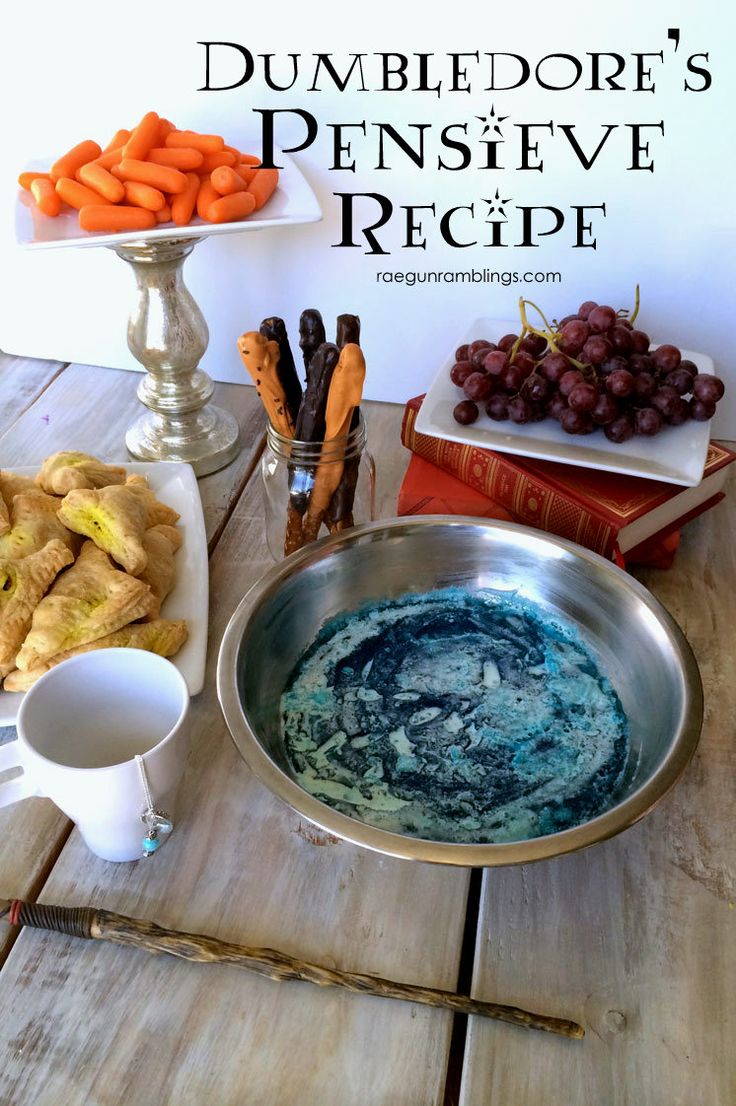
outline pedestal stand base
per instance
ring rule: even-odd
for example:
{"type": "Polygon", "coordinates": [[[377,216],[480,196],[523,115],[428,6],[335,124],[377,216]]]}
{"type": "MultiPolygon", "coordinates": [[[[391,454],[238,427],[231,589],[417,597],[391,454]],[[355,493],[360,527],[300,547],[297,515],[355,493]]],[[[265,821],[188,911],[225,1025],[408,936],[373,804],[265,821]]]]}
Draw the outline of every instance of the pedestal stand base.
{"type": "Polygon", "coordinates": [[[130,427],[126,434],[126,446],[131,455],[142,461],[176,461],[190,463],[198,477],[217,471],[231,462],[239,452],[239,427],[237,421],[231,414],[212,404],[208,404],[202,410],[178,419],[170,417],[163,418],[152,412],[141,415],[130,427]]]}

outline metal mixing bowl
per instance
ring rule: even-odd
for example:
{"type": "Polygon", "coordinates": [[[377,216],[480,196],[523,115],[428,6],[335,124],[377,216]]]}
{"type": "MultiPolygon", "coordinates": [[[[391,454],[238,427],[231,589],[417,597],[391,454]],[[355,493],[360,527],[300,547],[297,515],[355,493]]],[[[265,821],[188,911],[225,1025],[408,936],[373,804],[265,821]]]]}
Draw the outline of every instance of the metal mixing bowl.
{"type": "Polygon", "coordinates": [[[577,850],[618,833],[641,818],[674,785],[696,749],[702,722],[702,685],[693,653],[675,621],[641,584],[606,560],[574,544],[517,525],[462,517],[422,516],[365,525],[311,545],[272,568],[244,597],[231,619],[221,645],[218,668],[218,695],[230,732],[249,767],[268,788],[308,820],[335,835],[386,854],[409,859],[472,866],[492,866],[529,862],[577,850]],[[284,748],[280,722],[279,699],[295,664],[328,618],[371,601],[452,586],[512,591],[573,622],[593,650],[618,693],[629,720],[631,749],[619,802],[605,813],[573,828],[547,836],[503,844],[442,843],[384,831],[340,813],[305,791],[294,779],[284,748]]]}

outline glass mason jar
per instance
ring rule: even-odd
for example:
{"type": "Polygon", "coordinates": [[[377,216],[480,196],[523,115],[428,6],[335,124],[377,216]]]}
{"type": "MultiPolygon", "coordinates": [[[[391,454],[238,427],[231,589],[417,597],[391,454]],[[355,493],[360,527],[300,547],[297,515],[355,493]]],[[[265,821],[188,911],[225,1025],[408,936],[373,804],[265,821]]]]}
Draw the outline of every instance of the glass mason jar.
{"type": "Polygon", "coordinates": [[[365,423],[361,413],[355,427],[347,435],[324,442],[310,442],[283,437],[269,422],[267,430],[267,443],[260,463],[265,494],[266,535],[270,553],[277,560],[328,533],[339,532],[359,523],[373,520],[375,507],[375,464],[366,447],[365,423]]]}

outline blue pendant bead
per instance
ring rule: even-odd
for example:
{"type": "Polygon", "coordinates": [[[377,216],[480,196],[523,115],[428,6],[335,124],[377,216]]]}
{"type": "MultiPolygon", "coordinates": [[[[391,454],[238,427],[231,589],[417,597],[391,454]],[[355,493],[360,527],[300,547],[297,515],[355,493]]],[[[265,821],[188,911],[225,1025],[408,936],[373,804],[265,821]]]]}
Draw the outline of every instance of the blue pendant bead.
{"type": "Polygon", "coordinates": [[[148,835],[143,839],[142,844],[144,854],[147,856],[151,855],[159,848],[161,841],[157,834],[156,836],[148,835]]]}
{"type": "Polygon", "coordinates": [[[148,832],[142,841],[143,854],[147,857],[153,854],[163,843],[160,835],[167,836],[173,831],[173,822],[165,811],[149,808],[142,814],[141,819],[147,827],[148,832]]]}

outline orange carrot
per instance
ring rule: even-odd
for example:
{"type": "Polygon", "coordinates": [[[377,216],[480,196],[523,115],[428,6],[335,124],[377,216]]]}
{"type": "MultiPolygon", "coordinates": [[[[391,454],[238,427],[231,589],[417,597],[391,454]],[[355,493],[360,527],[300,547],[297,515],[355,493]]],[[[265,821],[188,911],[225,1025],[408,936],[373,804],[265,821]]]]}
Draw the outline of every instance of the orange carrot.
{"type": "Polygon", "coordinates": [[[159,212],[167,204],[162,191],[143,183],[132,181],[125,181],[123,186],[126,204],[139,207],[155,212],[159,212]]]}
{"type": "Polygon", "coordinates": [[[155,212],[157,224],[165,223],[171,221],[172,216],[171,207],[166,203],[163,208],[155,212]]]}
{"type": "Polygon", "coordinates": [[[196,173],[191,171],[186,174],[187,184],[183,192],[171,198],[171,217],[174,223],[180,226],[187,225],[190,221],[197,201],[197,197],[200,190],[200,179],[196,173]]]}
{"type": "Polygon", "coordinates": [[[246,183],[242,177],[232,168],[225,166],[221,166],[213,171],[211,175],[211,181],[213,186],[220,195],[229,195],[246,189],[246,183]]]}
{"type": "Polygon", "coordinates": [[[73,179],[78,169],[84,164],[98,157],[102,153],[101,148],[95,141],[85,140],[74,147],[55,162],[50,171],[50,178],[54,182],[63,177],[73,179]]]}
{"type": "Polygon", "coordinates": [[[261,168],[256,173],[248,186],[248,192],[254,196],[255,200],[255,210],[260,210],[273,193],[278,183],[279,174],[277,169],[261,168]]]}
{"type": "Polygon", "coordinates": [[[176,130],[175,125],[165,118],[161,118],[159,124],[158,136],[155,145],[159,146],[163,146],[166,138],[168,134],[176,130]]]}
{"type": "Polygon", "coordinates": [[[110,202],[108,198],[104,197],[92,188],[69,178],[60,178],[56,183],[56,191],[61,200],[70,206],[78,210],[87,205],[104,205],[110,202]]]}
{"type": "Polygon", "coordinates": [[[103,148],[102,153],[104,154],[117,149],[125,145],[130,138],[131,132],[126,129],[120,129],[115,134],[108,144],[103,148]]]}
{"type": "Polygon", "coordinates": [[[208,210],[212,203],[221,198],[220,195],[213,186],[209,178],[204,178],[201,182],[197,195],[196,206],[197,214],[204,220],[208,220],[208,210]]]}
{"type": "Polygon", "coordinates": [[[99,158],[95,159],[95,163],[107,171],[111,171],[113,166],[118,165],[122,159],[124,147],[121,146],[114,149],[104,152],[99,158]]]}
{"type": "Polygon", "coordinates": [[[114,174],[125,180],[129,180],[147,184],[164,192],[177,194],[183,191],[186,185],[186,178],[184,174],[175,169],[146,162],[136,159],[131,159],[124,157],[118,168],[119,172],[114,174]]]}
{"type": "Polygon", "coordinates": [[[249,165],[253,165],[257,166],[261,164],[261,158],[257,156],[241,152],[239,160],[249,165]]]}
{"type": "Polygon", "coordinates": [[[198,170],[199,174],[210,173],[220,166],[232,166],[236,164],[236,160],[235,155],[224,150],[219,152],[211,154],[205,154],[201,165],[198,170]]]}
{"type": "Polygon", "coordinates": [[[156,112],[147,112],[132,132],[124,148],[124,159],[134,159],[138,160],[144,158],[152,147],[158,144],[160,118],[156,112]]]}
{"type": "Polygon", "coordinates": [[[221,197],[210,204],[207,210],[206,217],[211,223],[222,223],[239,220],[252,213],[256,204],[255,198],[249,191],[242,191],[221,197]]]}
{"type": "Polygon", "coordinates": [[[224,141],[222,137],[214,135],[205,135],[190,131],[173,131],[166,137],[165,145],[170,148],[194,148],[206,155],[219,152],[224,149],[224,141]]]}
{"type": "Polygon", "coordinates": [[[192,148],[170,148],[163,147],[150,149],[148,156],[148,161],[155,164],[171,167],[183,171],[198,169],[202,164],[205,156],[199,151],[192,148]]]}
{"type": "Polygon", "coordinates": [[[154,213],[142,208],[117,205],[98,205],[86,205],[79,211],[79,219],[80,227],[87,231],[103,231],[112,233],[130,230],[143,230],[150,229],[156,225],[156,217],[154,213]]]}
{"type": "Polygon", "coordinates": [[[234,167],[236,172],[240,175],[247,186],[248,186],[258,171],[258,167],[242,162],[240,164],[234,167]]]}
{"type": "Polygon", "coordinates": [[[61,208],[61,199],[57,193],[51,180],[42,178],[38,178],[31,182],[30,190],[37,205],[40,211],[44,214],[51,217],[55,217],[59,215],[61,208]]]}
{"type": "Polygon", "coordinates": [[[18,183],[20,187],[26,190],[30,190],[33,181],[39,179],[45,179],[50,180],[50,174],[41,172],[27,171],[21,173],[18,178],[18,183]]]}
{"type": "Polygon", "coordinates": [[[94,190],[111,203],[116,203],[122,200],[124,196],[124,188],[121,182],[97,162],[90,162],[78,169],[78,178],[82,184],[94,190]]]}

